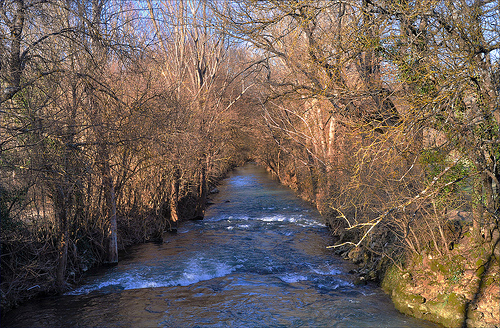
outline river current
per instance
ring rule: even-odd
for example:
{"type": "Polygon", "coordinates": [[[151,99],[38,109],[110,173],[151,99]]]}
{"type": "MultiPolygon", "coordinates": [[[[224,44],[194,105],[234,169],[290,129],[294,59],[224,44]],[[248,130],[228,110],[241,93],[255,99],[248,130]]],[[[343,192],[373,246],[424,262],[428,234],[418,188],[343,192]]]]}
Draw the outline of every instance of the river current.
{"type": "Polygon", "coordinates": [[[249,164],[235,170],[219,187],[220,192],[212,197],[213,204],[207,210],[205,220],[182,223],[177,235],[166,235],[164,243],[150,243],[134,246],[121,256],[118,266],[99,270],[87,276],[81,286],[61,296],[45,298],[24,305],[7,314],[2,320],[2,327],[266,327],[438,327],[430,323],[405,316],[396,311],[388,296],[375,286],[355,286],[351,275],[347,274],[352,265],[335,256],[326,247],[331,241],[328,231],[315,209],[295,196],[293,192],[270,178],[266,171],[255,165],[249,164]]]}

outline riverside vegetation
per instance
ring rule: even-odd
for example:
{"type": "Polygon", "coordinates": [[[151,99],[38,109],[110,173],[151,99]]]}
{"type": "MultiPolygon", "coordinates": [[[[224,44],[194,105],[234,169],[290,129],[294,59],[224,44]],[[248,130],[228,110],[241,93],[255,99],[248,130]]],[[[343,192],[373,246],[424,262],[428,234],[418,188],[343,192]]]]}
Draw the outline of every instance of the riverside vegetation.
{"type": "Polygon", "coordinates": [[[360,264],[358,282],[379,281],[400,311],[450,326],[499,327],[499,294],[500,82],[499,1],[386,1],[380,0],[334,1],[291,0],[283,1],[152,1],[75,0],[57,1],[13,0],[0,2],[0,70],[1,86],[0,131],[1,297],[3,310],[39,293],[62,292],[93,265],[118,262],[118,250],[130,244],[158,238],[182,219],[202,218],[208,192],[229,169],[253,158],[320,210],[334,236],[331,251],[360,264]]]}

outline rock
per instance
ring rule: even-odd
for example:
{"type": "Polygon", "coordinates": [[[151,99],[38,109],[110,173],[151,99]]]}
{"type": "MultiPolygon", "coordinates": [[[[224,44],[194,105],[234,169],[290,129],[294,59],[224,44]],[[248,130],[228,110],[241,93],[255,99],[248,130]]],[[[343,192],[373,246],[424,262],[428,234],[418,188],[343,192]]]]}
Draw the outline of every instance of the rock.
{"type": "Polygon", "coordinates": [[[354,281],[354,285],[359,286],[366,285],[367,283],[367,282],[364,276],[361,276],[357,277],[354,281]]]}
{"type": "Polygon", "coordinates": [[[407,275],[393,266],[388,269],[382,283],[384,290],[390,294],[396,308],[403,313],[422,319],[439,323],[447,327],[461,327],[464,320],[464,315],[466,307],[467,301],[463,296],[453,292],[440,294],[434,299],[428,300],[418,293],[413,293],[410,288],[411,275],[407,275]]]}
{"type": "Polygon", "coordinates": [[[354,248],[350,250],[347,256],[349,260],[351,260],[353,263],[358,264],[362,262],[364,258],[364,254],[363,250],[359,247],[354,247],[354,248]]]}
{"type": "MultiPolygon", "coordinates": [[[[426,302],[426,308],[429,314],[431,314],[435,321],[447,327],[461,327],[464,320],[464,316],[466,305],[466,300],[462,296],[455,293],[451,293],[447,294],[440,294],[436,300],[426,302]]],[[[419,317],[426,319],[426,313],[422,313],[419,317]]]]}

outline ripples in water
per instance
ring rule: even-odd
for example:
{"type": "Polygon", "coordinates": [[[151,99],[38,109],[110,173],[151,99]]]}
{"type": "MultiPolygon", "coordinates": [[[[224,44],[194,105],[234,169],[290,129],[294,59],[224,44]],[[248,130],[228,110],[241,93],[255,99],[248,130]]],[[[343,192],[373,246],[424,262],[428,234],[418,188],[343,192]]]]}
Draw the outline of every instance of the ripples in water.
{"type": "Polygon", "coordinates": [[[236,170],[219,188],[220,193],[216,195],[204,221],[188,222],[182,225],[177,235],[168,236],[165,243],[138,245],[132,248],[116,267],[100,270],[87,277],[83,285],[63,296],[45,299],[22,306],[2,319],[2,326],[49,327],[92,326],[117,327],[372,327],[437,327],[431,324],[404,316],[396,311],[387,296],[373,286],[354,286],[347,272],[350,264],[335,257],[326,248],[330,241],[328,231],[315,210],[288,190],[269,178],[265,171],[253,165],[236,170]]]}

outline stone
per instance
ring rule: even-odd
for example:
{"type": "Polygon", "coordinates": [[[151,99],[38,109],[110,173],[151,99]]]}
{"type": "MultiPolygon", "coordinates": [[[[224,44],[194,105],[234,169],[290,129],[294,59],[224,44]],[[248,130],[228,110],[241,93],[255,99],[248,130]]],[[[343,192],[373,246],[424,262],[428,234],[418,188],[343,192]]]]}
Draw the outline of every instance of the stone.
{"type": "Polygon", "coordinates": [[[348,256],[348,257],[353,263],[358,264],[362,262],[364,257],[363,258],[364,253],[362,249],[359,247],[355,247],[349,251],[348,256]]]}

